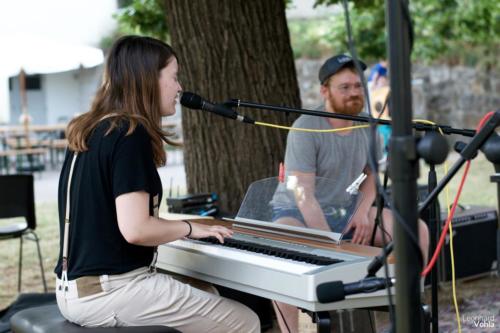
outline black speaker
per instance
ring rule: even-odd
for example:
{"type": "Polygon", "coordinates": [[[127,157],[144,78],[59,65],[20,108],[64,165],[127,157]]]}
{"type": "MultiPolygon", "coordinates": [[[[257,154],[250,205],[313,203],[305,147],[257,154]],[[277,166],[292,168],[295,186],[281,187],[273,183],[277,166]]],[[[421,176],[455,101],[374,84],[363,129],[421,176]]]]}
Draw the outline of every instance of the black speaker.
{"type": "MultiPolygon", "coordinates": [[[[497,237],[498,221],[497,212],[493,207],[469,206],[464,208],[457,208],[454,216],[452,220],[455,273],[456,278],[463,278],[470,277],[491,271],[494,263],[497,259],[497,237]]],[[[443,269],[441,276],[445,281],[451,280],[452,274],[451,267],[450,238],[447,234],[445,241],[442,258],[444,258],[443,269]]],[[[440,216],[444,227],[447,217],[447,213],[443,212],[440,216]]]]}
{"type": "MultiPolygon", "coordinates": [[[[492,270],[494,262],[497,261],[498,266],[497,247],[500,240],[496,238],[500,236],[498,216],[496,209],[491,207],[477,206],[468,206],[464,207],[457,207],[452,221],[453,233],[454,237],[453,240],[455,271],[456,278],[464,278],[486,273],[492,270]]],[[[450,281],[452,276],[451,266],[450,243],[450,237],[447,235],[439,257],[438,274],[440,281],[450,281]]],[[[422,203],[426,198],[428,194],[427,185],[418,185],[417,198],[418,203],[422,203]]],[[[420,213],[420,217],[428,226],[432,230],[429,219],[429,207],[420,213]]],[[[441,231],[447,219],[447,211],[442,211],[440,215],[441,231]]],[[[430,273],[425,280],[426,285],[430,284],[430,273]]],[[[429,252],[430,256],[434,253],[429,252]]],[[[439,208],[439,199],[437,202],[439,208]]]]}

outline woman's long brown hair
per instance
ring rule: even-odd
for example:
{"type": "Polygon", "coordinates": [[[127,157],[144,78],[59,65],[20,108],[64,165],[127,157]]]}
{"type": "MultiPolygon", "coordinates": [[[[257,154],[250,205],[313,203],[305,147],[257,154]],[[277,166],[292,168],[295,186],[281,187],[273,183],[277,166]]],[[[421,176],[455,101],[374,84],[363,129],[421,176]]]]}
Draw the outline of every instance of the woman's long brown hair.
{"type": "Polygon", "coordinates": [[[160,166],[166,164],[166,155],[162,142],[173,145],[179,145],[168,138],[171,134],[162,130],[161,123],[159,76],[160,70],[169,64],[176,56],[171,47],[165,43],[153,38],[138,36],[126,36],[116,40],[109,53],[103,76],[102,84],[98,90],[89,111],[75,118],[67,125],[67,136],[70,150],[77,152],[82,152],[88,150],[87,140],[100,121],[104,118],[109,118],[111,125],[107,132],[108,133],[122,121],[128,121],[129,125],[127,135],[133,132],[139,123],[144,126],[151,138],[155,165],[160,166]]]}

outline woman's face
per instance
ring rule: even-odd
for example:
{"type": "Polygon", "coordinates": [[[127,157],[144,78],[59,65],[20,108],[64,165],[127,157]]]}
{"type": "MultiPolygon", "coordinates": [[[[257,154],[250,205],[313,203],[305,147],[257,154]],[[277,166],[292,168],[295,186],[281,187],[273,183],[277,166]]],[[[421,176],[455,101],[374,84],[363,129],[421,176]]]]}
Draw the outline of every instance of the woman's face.
{"type": "Polygon", "coordinates": [[[182,91],[182,88],[180,84],[177,79],[178,67],[177,59],[174,57],[160,72],[159,79],[159,83],[161,103],[161,112],[162,116],[169,116],[175,114],[175,107],[177,100],[178,93],[182,91]]]}

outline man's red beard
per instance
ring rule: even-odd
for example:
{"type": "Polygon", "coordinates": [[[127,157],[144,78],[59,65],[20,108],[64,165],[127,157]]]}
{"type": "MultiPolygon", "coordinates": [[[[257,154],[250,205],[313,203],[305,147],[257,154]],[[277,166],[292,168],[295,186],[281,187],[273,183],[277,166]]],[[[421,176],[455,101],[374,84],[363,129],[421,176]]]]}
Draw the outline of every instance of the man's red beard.
{"type": "Polygon", "coordinates": [[[335,113],[350,115],[358,115],[363,109],[364,105],[364,101],[363,97],[350,97],[349,99],[341,101],[340,103],[331,96],[330,97],[330,104],[332,108],[335,113]]]}

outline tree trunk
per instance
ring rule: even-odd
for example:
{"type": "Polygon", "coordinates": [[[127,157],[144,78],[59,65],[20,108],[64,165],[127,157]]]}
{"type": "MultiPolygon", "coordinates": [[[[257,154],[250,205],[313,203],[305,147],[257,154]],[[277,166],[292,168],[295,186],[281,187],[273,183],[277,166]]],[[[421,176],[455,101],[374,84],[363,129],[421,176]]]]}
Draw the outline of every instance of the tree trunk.
{"type": "MultiPolygon", "coordinates": [[[[167,20],[172,39],[172,44],[178,55],[180,80],[184,90],[194,92],[211,101],[220,103],[232,98],[260,103],[300,107],[300,96],[293,57],[285,15],[285,2],[281,0],[201,0],[197,1],[165,0],[167,20]]],[[[216,192],[220,197],[220,206],[223,212],[232,214],[236,213],[248,187],[253,181],[278,175],[278,164],[283,160],[287,131],[245,124],[203,112],[183,108],[183,127],[185,166],[189,193],[216,192]]],[[[260,121],[278,124],[290,125],[296,116],[272,111],[252,110],[240,108],[238,112],[260,121]]]]}

